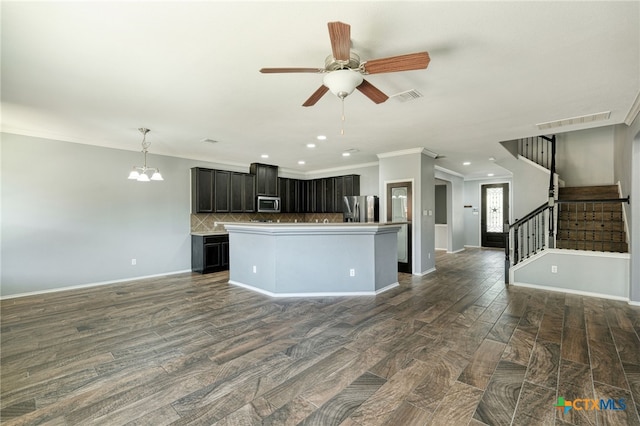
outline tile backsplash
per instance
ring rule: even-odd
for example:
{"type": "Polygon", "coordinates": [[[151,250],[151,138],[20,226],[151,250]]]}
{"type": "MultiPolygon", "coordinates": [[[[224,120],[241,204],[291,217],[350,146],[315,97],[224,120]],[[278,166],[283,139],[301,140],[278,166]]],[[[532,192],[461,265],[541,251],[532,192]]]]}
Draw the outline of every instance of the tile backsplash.
{"type": "Polygon", "coordinates": [[[225,229],[219,222],[239,222],[262,221],[268,221],[285,223],[304,222],[312,223],[315,222],[322,222],[326,219],[328,222],[333,223],[343,222],[343,213],[309,213],[305,214],[301,213],[208,213],[205,214],[201,213],[199,214],[191,214],[190,220],[191,226],[191,232],[209,232],[222,231],[225,229]]]}

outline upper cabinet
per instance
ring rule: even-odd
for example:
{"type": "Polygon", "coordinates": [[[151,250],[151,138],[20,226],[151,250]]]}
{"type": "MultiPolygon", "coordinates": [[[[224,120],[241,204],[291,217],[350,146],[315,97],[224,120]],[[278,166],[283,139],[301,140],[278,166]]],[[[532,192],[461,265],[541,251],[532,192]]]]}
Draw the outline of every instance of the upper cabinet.
{"type": "Polygon", "coordinates": [[[231,205],[231,213],[254,212],[255,210],[255,176],[251,174],[232,172],[230,177],[231,183],[230,187],[231,205]]]}
{"type": "Polygon", "coordinates": [[[191,169],[192,177],[192,213],[218,213],[241,212],[255,212],[255,177],[251,174],[201,168],[196,168],[191,169]]]}
{"type": "Polygon", "coordinates": [[[192,183],[191,187],[192,191],[192,213],[211,213],[215,211],[214,200],[214,170],[201,168],[191,168],[191,175],[192,183]]]}
{"type": "Polygon", "coordinates": [[[250,166],[250,173],[255,175],[255,183],[256,195],[269,196],[278,196],[278,166],[256,163],[252,163],[250,166]]]}
{"type": "Polygon", "coordinates": [[[307,180],[287,178],[278,178],[278,166],[253,163],[250,168],[251,174],[202,168],[192,168],[192,213],[254,213],[257,195],[276,196],[281,197],[281,213],[342,213],[343,205],[342,196],[360,195],[360,175],[349,175],[307,180]]]}

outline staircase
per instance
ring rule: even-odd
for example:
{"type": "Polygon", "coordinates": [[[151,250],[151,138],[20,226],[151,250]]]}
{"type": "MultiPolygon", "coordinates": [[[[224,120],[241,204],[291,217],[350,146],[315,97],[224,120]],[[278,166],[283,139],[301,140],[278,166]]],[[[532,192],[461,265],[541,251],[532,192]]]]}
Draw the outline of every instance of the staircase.
{"type": "Polygon", "coordinates": [[[559,188],[558,202],[556,248],[595,251],[616,252],[627,253],[628,247],[622,210],[623,210],[621,201],[613,202],[604,200],[619,200],[618,185],[607,185],[603,186],[575,187],[559,188]]]}

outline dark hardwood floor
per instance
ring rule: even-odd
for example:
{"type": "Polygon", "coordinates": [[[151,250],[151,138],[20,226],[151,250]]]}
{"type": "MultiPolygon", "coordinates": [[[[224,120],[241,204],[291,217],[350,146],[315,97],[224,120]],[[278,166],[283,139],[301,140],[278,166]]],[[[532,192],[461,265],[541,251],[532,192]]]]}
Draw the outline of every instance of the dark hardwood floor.
{"type": "Polygon", "coordinates": [[[437,253],[437,271],[423,277],[400,274],[400,287],[374,297],[274,299],[227,284],[228,274],[186,274],[1,301],[1,423],[8,425],[161,425],[165,424],[232,425],[514,425],[640,425],[640,309],[623,302],[504,286],[502,251],[471,249],[458,254],[437,253]],[[577,399],[615,401],[619,410],[593,410],[590,402],[577,399]],[[555,408],[559,397],[575,403],[566,414],[555,408]]]}

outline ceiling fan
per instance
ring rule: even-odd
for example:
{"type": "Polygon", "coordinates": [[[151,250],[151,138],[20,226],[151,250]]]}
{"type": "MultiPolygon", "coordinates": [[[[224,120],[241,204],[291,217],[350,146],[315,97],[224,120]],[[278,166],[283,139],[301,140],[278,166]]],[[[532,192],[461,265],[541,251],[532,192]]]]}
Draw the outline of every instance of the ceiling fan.
{"type": "Polygon", "coordinates": [[[360,56],[351,51],[350,25],[340,22],[329,22],[328,27],[332,50],[332,54],[326,58],[324,68],[261,68],[260,73],[324,73],[323,84],[302,105],[306,107],[315,105],[322,96],[329,90],[342,100],[353,92],[356,88],[367,97],[377,104],[384,102],[388,99],[388,96],[364,79],[363,75],[413,70],[426,69],[430,61],[428,51],[360,62],[360,56]]]}

